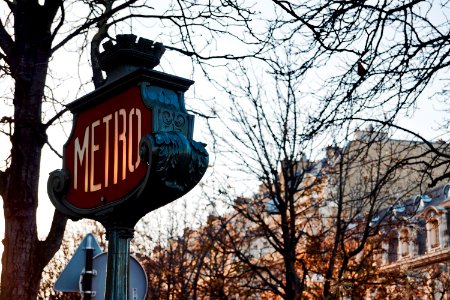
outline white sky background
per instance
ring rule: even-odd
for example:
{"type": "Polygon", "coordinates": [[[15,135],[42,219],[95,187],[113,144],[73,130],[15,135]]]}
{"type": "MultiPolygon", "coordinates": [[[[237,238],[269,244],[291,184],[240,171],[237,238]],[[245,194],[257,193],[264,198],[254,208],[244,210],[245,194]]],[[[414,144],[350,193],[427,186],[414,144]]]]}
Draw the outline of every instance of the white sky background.
{"type": "MultiPolygon", "coordinates": [[[[92,86],[87,87],[84,91],[77,94],[80,85],[79,76],[85,80],[92,75],[84,57],[84,65],[79,66],[79,54],[61,49],[55,56],[52,62],[53,66],[60,66],[55,72],[60,81],[52,83],[59,86],[55,91],[55,95],[66,103],[74,100],[92,90],[92,86]]],[[[221,95],[202,79],[200,75],[192,78],[190,59],[181,57],[173,51],[166,51],[162,59],[161,65],[156,69],[175,75],[195,80],[196,84],[187,92],[186,97],[187,106],[195,107],[201,105],[201,101],[195,101],[199,98],[206,99],[215,98],[221,102],[227,99],[221,99],[221,95]]],[[[442,111],[440,103],[430,103],[425,93],[413,115],[409,118],[405,118],[399,123],[412,130],[419,132],[429,139],[434,139],[441,134],[437,131],[439,123],[446,117],[446,112],[442,111]]],[[[54,209],[47,196],[46,185],[49,172],[62,167],[62,160],[46,146],[43,150],[40,181],[39,204],[37,216],[39,235],[42,239],[46,236],[50,227],[54,209]]],[[[62,127],[57,125],[49,129],[48,136],[53,147],[62,155],[62,147],[70,133],[71,123],[67,123],[62,127]]],[[[206,130],[204,121],[196,116],[194,138],[199,141],[205,141],[206,130]]],[[[9,148],[9,141],[1,134],[0,139],[0,168],[4,169],[3,159],[8,156],[9,148]]],[[[157,31],[163,28],[155,28],[155,30],[135,30],[134,34],[145,38],[152,39],[159,35],[157,31]]],[[[0,117],[10,114],[11,109],[0,102],[0,117]]],[[[2,216],[0,220],[0,236],[4,231],[4,221],[2,216]]],[[[190,199],[196,199],[194,190],[184,198],[190,199]]],[[[232,47],[228,41],[222,41],[222,46],[232,47]]],[[[49,112],[46,118],[52,117],[55,112],[49,112]]],[[[223,78],[224,74],[217,73],[217,78],[223,78]]],[[[136,21],[133,26],[141,26],[136,21]]],[[[131,32],[124,29],[125,34],[131,32]]],[[[239,179],[232,181],[237,184],[239,179]]],[[[71,119],[68,113],[66,119],[71,119]]],[[[2,206],[0,212],[3,217],[2,206]]],[[[164,207],[158,211],[165,211],[164,207]]],[[[164,43],[166,41],[155,39],[164,43]]],[[[4,94],[9,92],[4,90],[4,94]]],[[[2,248],[0,243],[0,252],[2,248]]]]}

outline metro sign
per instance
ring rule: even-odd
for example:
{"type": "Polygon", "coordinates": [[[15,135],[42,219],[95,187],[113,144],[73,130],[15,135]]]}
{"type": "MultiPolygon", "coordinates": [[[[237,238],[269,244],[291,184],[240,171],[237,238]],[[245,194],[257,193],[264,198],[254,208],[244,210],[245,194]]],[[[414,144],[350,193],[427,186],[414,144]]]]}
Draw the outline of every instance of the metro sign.
{"type": "Polygon", "coordinates": [[[50,198],[57,209],[73,219],[88,217],[102,222],[107,219],[121,219],[123,214],[134,222],[148,212],[176,199],[186,193],[196,185],[206,170],[208,162],[208,156],[203,144],[192,140],[194,117],[188,114],[184,106],[184,93],[193,82],[186,79],[147,69],[137,70],[71,103],[68,107],[74,115],[73,128],[70,136],[64,147],[63,168],[51,173],[48,183],[48,191],[50,198]]]}
{"type": "MultiPolygon", "coordinates": [[[[97,282],[103,287],[105,299],[120,299],[129,294],[131,285],[133,299],[137,298],[139,290],[132,285],[129,254],[130,244],[136,223],[147,213],[181,197],[199,183],[208,166],[208,154],[203,143],[193,140],[194,117],[185,110],[184,94],[194,81],[152,70],[158,65],[165,50],[164,45],[130,34],[122,34],[104,43],[104,51],[97,56],[99,65],[107,75],[103,85],[89,94],[67,105],[73,116],[73,129],[64,147],[62,168],[50,173],[47,186],[48,195],[57,210],[73,220],[88,218],[99,221],[106,229],[109,249],[108,255],[100,256],[106,264],[106,278],[98,278],[97,282]]],[[[84,293],[89,299],[93,288],[98,291],[103,290],[95,287],[95,280],[89,281],[91,266],[95,261],[86,255],[86,272],[82,281],[84,293]]],[[[148,282],[144,275],[143,283],[148,282]]]]}
{"type": "MultiPolygon", "coordinates": [[[[134,87],[100,104],[96,108],[83,113],[77,118],[73,132],[65,147],[65,166],[71,175],[71,182],[67,199],[69,203],[79,208],[93,208],[123,197],[134,189],[143,179],[146,173],[147,165],[141,162],[139,155],[139,145],[143,132],[143,127],[149,127],[152,118],[150,109],[146,108],[141,98],[139,87],[134,87]]],[[[151,133],[151,129],[144,132],[151,133]]]]}

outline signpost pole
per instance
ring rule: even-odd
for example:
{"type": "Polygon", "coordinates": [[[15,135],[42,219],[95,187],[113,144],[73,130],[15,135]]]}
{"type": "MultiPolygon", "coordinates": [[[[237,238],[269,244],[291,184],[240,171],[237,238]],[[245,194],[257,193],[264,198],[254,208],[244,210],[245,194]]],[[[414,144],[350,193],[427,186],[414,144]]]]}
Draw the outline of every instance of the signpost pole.
{"type": "Polygon", "coordinates": [[[85,271],[83,275],[82,284],[82,295],[83,295],[82,299],[85,300],[91,300],[93,295],[92,294],[92,287],[93,265],[94,249],[92,245],[93,241],[92,242],[93,237],[87,235],[86,239],[85,256],[86,254],[85,261],[85,271]]]}
{"type": "Polygon", "coordinates": [[[133,229],[122,227],[112,227],[107,229],[107,234],[109,242],[108,247],[108,258],[106,280],[106,287],[105,300],[129,300],[129,266],[130,244],[130,240],[133,236],[133,229]]]}

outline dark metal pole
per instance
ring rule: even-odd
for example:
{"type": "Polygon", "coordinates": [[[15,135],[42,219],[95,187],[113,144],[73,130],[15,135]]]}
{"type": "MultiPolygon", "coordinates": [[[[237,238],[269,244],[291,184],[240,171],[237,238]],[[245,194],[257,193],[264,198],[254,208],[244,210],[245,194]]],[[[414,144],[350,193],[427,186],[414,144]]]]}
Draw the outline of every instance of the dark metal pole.
{"type": "Polygon", "coordinates": [[[86,254],[85,261],[85,271],[82,278],[82,299],[85,300],[91,300],[93,295],[92,294],[92,288],[93,266],[93,257],[94,249],[92,245],[93,242],[91,236],[87,236],[86,246],[85,251],[86,251],[85,256],[86,254]]]}
{"type": "Polygon", "coordinates": [[[105,300],[129,300],[129,270],[130,240],[133,236],[133,229],[122,227],[112,227],[107,229],[107,236],[109,241],[108,248],[107,273],[106,278],[106,283],[105,300]]]}

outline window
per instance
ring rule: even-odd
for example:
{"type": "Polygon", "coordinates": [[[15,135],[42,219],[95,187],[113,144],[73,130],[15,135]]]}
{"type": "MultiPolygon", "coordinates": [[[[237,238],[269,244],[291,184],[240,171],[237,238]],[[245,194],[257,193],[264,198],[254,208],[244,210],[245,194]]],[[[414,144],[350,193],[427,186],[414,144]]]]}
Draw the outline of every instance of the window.
{"type": "Polygon", "coordinates": [[[396,262],[398,258],[398,248],[399,242],[398,237],[396,234],[392,234],[389,239],[388,248],[388,262],[393,263],[391,262],[396,262]]]}
{"type": "Polygon", "coordinates": [[[439,224],[437,220],[434,220],[430,222],[430,237],[431,247],[434,248],[438,247],[440,245],[439,232],[439,224]]]}
{"type": "Polygon", "coordinates": [[[427,219],[427,230],[428,248],[431,250],[439,247],[441,243],[440,238],[440,226],[439,222],[438,217],[434,211],[432,211],[428,214],[427,219]]]}
{"type": "Polygon", "coordinates": [[[400,250],[400,255],[403,257],[405,257],[409,255],[410,254],[409,247],[410,238],[408,229],[403,229],[400,234],[400,240],[399,244],[400,250]]]}

